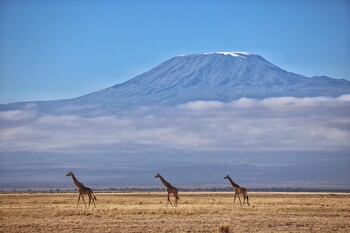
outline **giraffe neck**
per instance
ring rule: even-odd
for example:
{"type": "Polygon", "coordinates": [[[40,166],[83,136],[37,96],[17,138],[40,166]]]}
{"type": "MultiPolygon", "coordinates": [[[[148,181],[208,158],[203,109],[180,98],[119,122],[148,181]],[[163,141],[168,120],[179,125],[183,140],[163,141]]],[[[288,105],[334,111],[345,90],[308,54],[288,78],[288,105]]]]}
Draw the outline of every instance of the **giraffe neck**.
{"type": "Polygon", "coordinates": [[[169,183],[161,176],[160,175],[160,179],[163,184],[168,188],[169,187],[171,187],[170,183],[169,183]]]}
{"type": "Polygon", "coordinates": [[[228,178],[231,184],[234,188],[240,188],[240,186],[238,184],[234,183],[234,182],[230,177],[228,178]]]}
{"type": "Polygon", "coordinates": [[[72,174],[72,178],[75,185],[79,188],[83,187],[83,184],[79,182],[76,178],[74,174],[72,174]]]}

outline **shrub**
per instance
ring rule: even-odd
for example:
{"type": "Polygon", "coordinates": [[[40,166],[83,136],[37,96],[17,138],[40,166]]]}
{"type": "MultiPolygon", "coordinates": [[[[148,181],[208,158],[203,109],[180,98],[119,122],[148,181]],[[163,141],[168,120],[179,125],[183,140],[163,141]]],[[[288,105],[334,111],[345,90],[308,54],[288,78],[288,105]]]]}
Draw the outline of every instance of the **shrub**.
{"type": "Polygon", "coordinates": [[[217,232],[218,233],[229,233],[229,225],[227,224],[221,224],[218,229],[217,232]]]}

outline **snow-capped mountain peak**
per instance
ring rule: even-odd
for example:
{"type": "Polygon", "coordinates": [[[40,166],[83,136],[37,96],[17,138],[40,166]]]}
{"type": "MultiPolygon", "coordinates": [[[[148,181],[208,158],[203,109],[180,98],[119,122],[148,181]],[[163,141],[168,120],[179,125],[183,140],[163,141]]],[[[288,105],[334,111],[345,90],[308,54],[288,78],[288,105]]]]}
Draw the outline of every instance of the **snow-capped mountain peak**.
{"type": "Polygon", "coordinates": [[[340,80],[329,78],[308,78],[304,76],[288,72],[274,65],[259,55],[247,52],[213,52],[209,53],[196,54],[174,57],[164,62],[152,69],[124,83],[78,98],[77,101],[83,101],[90,104],[101,104],[118,107],[135,106],[141,105],[146,106],[152,105],[171,106],[192,101],[203,100],[210,100],[227,102],[244,97],[262,99],[260,98],[287,96],[302,97],[311,96],[338,96],[343,94],[350,93],[350,82],[345,80],[340,80]]]}
{"type": "Polygon", "coordinates": [[[234,57],[240,57],[245,58],[246,56],[255,55],[255,54],[248,52],[208,52],[206,53],[202,53],[203,55],[210,54],[217,54],[228,55],[234,57]]]}
{"type": "MultiPolygon", "coordinates": [[[[113,112],[119,109],[141,106],[172,106],[188,102],[204,100],[227,102],[245,97],[260,99],[270,97],[279,97],[283,96],[302,97],[329,96],[334,97],[350,93],[350,81],[321,77],[314,77],[310,78],[286,71],[274,65],[259,55],[246,52],[209,52],[211,53],[194,54],[174,57],[164,62],[152,69],[125,82],[78,98],[58,101],[36,102],[36,105],[47,111],[52,111],[58,106],[62,107],[66,105],[77,106],[98,106],[102,112],[113,112]]],[[[0,109],[14,109],[22,104],[16,104],[0,105],[0,109]]]]}

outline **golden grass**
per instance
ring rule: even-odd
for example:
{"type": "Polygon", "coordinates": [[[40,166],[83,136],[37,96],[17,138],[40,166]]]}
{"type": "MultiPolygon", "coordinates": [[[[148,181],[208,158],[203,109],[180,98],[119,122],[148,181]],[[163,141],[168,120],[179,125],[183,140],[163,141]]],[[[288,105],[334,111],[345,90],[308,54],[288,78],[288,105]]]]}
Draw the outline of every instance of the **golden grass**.
{"type": "Polygon", "coordinates": [[[79,208],[76,208],[77,194],[47,194],[43,193],[31,194],[0,194],[0,232],[107,232],[330,232],[334,231],[341,232],[350,232],[350,194],[304,193],[250,193],[251,207],[245,206],[241,208],[237,202],[233,207],[233,193],[208,193],[180,193],[180,199],[178,208],[166,206],[166,193],[129,193],[125,194],[109,193],[96,193],[97,199],[97,208],[84,209],[82,202],[79,208]]]}

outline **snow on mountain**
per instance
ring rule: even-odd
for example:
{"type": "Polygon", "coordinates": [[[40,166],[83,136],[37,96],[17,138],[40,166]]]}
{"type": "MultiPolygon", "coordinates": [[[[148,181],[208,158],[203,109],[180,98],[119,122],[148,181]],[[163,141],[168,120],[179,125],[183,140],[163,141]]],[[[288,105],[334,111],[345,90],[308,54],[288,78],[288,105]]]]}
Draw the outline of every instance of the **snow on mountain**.
{"type": "MultiPolygon", "coordinates": [[[[208,53],[203,53],[204,55],[209,54],[218,54],[229,55],[235,57],[240,57],[241,54],[242,55],[254,55],[254,54],[247,52],[210,52],[208,53]]],[[[242,56],[241,57],[245,58],[246,57],[242,56]]]]}
{"type": "MultiPolygon", "coordinates": [[[[50,111],[58,107],[71,106],[89,106],[102,109],[118,109],[139,106],[171,106],[192,101],[203,100],[211,100],[227,102],[244,97],[260,99],[270,97],[279,97],[283,96],[302,97],[328,96],[334,97],[350,93],[350,81],[343,79],[333,79],[325,76],[308,78],[304,76],[288,72],[272,64],[259,55],[245,52],[214,52],[173,57],[154,68],[123,83],[89,94],[73,99],[34,103],[41,108],[50,111]]],[[[12,109],[23,105],[23,103],[0,105],[0,109],[12,109]]]]}

